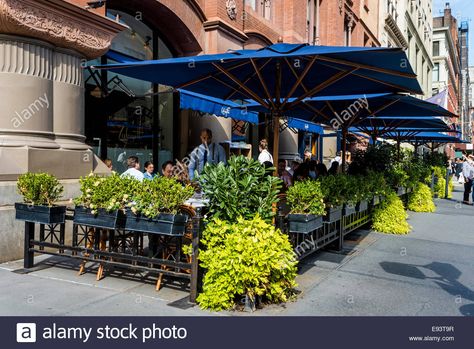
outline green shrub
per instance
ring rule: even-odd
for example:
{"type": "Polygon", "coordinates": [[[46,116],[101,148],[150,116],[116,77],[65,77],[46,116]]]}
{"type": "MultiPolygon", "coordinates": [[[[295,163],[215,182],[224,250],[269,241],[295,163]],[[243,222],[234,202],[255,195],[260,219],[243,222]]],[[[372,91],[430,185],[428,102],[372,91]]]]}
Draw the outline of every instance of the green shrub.
{"type": "Polygon", "coordinates": [[[452,198],[452,193],[454,189],[453,177],[450,177],[448,185],[448,198],[452,198]]]}
{"type": "Polygon", "coordinates": [[[438,182],[435,184],[434,191],[438,196],[440,198],[444,198],[446,193],[446,182],[445,178],[442,178],[438,177],[438,182]]]}
{"type": "Polygon", "coordinates": [[[289,241],[287,235],[283,234],[272,225],[267,223],[257,216],[250,220],[239,219],[234,223],[229,223],[215,218],[207,225],[201,240],[204,250],[200,252],[200,259],[201,265],[206,271],[203,280],[203,289],[197,299],[200,306],[205,309],[220,310],[232,308],[242,297],[247,296],[255,301],[256,296],[261,296],[264,301],[277,302],[286,302],[295,286],[296,264],[295,254],[289,241]]]}
{"type": "Polygon", "coordinates": [[[324,215],[325,213],[325,206],[320,182],[311,180],[306,180],[304,181],[299,181],[289,188],[287,192],[287,201],[291,209],[291,213],[303,214],[324,215]]]}
{"type": "Polygon", "coordinates": [[[281,187],[281,179],[268,174],[267,169],[257,161],[243,156],[234,156],[229,159],[227,166],[222,163],[215,165],[207,165],[199,177],[199,182],[205,195],[209,200],[209,215],[215,217],[225,220],[234,221],[241,216],[247,219],[252,219],[257,212],[264,220],[270,220],[273,216],[272,205],[278,201],[277,196],[281,187]]]}
{"type": "Polygon", "coordinates": [[[367,176],[362,179],[366,182],[366,191],[367,189],[369,200],[375,196],[380,195],[385,195],[389,192],[390,188],[388,186],[386,182],[383,174],[371,171],[369,171],[367,176]]]}
{"type": "Polygon", "coordinates": [[[393,169],[389,171],[386,175],[389,186],[393,188],[402,187],[406,186],[409,178],[407,174],[401,165],[395,165],[393,169]]]}
{"type": "Polygon", "coordinates": [[[318,177],[317,181],[318,181],[322,184],[320,185],[322,192],[324,201],[326,207],[336,207],[340,206],[344,203],[346,196],[345,187],[346,189],[347,176],[342,174],[336,175],[330,175],[326,176],[318,177]]]}
{"type": "Polygon", "coordinates": [[[414,188],[413,192],[409,196],[408,205],[408,209],[415,212],[435,212],[436,208],[433,201],[431,190],[426,184],[422,183],[418,183],[414,188]]]}
{"type": "Polygon", "coordinates": [[[140,183],[140,189],[130,193],[130,202],[128,206],[130,206],[133,213],[139,213],[146,217],[151,218],[156,217],[158,214],[163,213],[177,214],[181,205],[194,194],[194,189],[189,185],[184,186],[175,179],[162,176],[163,177],[156,177],[151,180],[147,180],[140,183]]]}
{"type": "Polygon", "coordinates": [[[57,178],[47,173],[32,173],[28,172],[19,176],[17,183],[17,187],[19,194],[23,196],[24,203],[35,205],[45,205],[52,206],[55,202],[59,200],[64,189],[62,185],[59,182],[57,178]]]}
{"type": "Polygon", "coordinates": [[[402,201],[396,194],[392,192],[386,196],[386,198],[375,210],[373,214],[372,225],[373,229],[379,232],[394,234],[407,234],[411,228],[407,222],[408,215],[405,211],[402,201]]]}
{"type": "Polygon", "coordinates": [[[97,209],[101,208],[110,211],[120,209],[124,209],[131,199],[131,194],[135,193],[141,190],[141,182],[133,178],[129,177],[122,178],[116,173],[106,177],[91,173],[91,174],[85,177],[81,177],[79,181],[80,185],[81,195],[73,200],[76,205],[91,209],[92,214],[97,213],[97,209]]]}
{"type": "Polygon", "coordinates": [[[411,188],[415,188],[419,182],[424,182],[425,178],[430,177],[431,171],[431,167],[426,165],[423,160],[418,158],[414,158],[404,166],[408,177],[407,182],[407,186],[411,188]]]}

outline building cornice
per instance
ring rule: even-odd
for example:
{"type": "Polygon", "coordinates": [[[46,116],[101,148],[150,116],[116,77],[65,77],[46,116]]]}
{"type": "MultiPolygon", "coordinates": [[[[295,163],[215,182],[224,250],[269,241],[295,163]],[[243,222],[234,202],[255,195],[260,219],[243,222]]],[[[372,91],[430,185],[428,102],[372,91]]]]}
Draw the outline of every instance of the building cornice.
{"type": "Polygon", "coordinates": [[[390,14],[388,14],[385,20],[385,26],[388,32],[390,32],[397,41],[398,46],[404,48],[402,49],[407,49],[408,47],[408,43],[399,27],[398,26],[396,22],[390,14]]]}
{"type": "Polygon", "coordinates": [[[126,28],[126,27],[114,21],[62,0],[0,0],[0,33],[35,38],[62,48],[71,49],[90,59],[102,56],[108,49],[115,35],[126,28]]]}
{"type": "Polygon", "coordinates": [[[244,42],[248,40],[248,36],[243,32],[239,30],[227,23],[218,18],[211,18],[203,24],[204,30],[206,31],[215,30],[219,30],[234,38],[239,41],[244,42]]]}

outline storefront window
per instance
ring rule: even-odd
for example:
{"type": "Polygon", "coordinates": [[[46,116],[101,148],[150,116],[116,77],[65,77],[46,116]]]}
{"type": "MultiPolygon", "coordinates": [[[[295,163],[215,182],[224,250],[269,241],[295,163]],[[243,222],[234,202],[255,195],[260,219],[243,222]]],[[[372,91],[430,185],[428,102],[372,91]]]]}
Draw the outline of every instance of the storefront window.
{"type": "MultiPolygon", "coordinates": [[[[173,158],[173,95],[169,87],[153,84],[149,82],[131,78],[109,71],[104,71],[95,72],[95,78],[90,77],[90,72],[86,73],[86,110],[86,134],[87,140],[99,157],[111,159],[115,171],[122,172],[126,170],[126,159],[132,155],[138,156],[142,166],[147,161],[154,161],[156,170],[160,168],[160,164],[173,158]]],[[[170,50],[152,29],[141,21],[126,13],[108,8],[107,16],[118,20],[129,27],[118,35],[112,42],[109,53],[100,59],[100,63],[108,64],[126,61],[155,59],[172,57],[170,50]]]]}

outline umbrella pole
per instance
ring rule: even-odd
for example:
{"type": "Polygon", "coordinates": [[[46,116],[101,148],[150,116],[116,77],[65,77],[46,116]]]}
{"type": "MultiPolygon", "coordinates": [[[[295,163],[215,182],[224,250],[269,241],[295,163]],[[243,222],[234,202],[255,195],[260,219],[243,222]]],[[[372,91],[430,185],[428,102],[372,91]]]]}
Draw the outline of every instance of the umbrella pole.
{"type": "Polygon", "coordinates": [[[346,147],[347,133],[347,129],[348,128],[344,127],[342,129],[342,172],[345,172],[346,162],[346,147]]]}
{"type": "Polygon", "coordinates": [[[400,138],[397,138],[397,161],[400,161],[400,138]]]}
{"type": "MultiPolygon", "coordinates": [[[[274,167],[277,168],[278,166],[279,143],[279,137],[280,131],[279,133],[280,123],[280,119],[279,115],[275,115],[273,118],[274,127],[273,132],[274,132],[273,137],[273,159],[274,167]]],[[[277,170],[275,170],[275,174],[277,175],[277,170]]]]}

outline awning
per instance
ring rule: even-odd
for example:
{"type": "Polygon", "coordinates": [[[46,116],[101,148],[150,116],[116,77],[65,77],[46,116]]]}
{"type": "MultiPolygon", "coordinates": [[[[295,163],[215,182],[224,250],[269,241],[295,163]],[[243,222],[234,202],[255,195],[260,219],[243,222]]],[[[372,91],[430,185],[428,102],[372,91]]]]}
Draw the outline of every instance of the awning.
{"type": "Polygon", "coordinates": [[[188,109],[210,114],[223,117],[228,117],[237,120],[244,121],[256,124],[258,123],[258,113],[248,111],[241,105],[230,101],[226,101],[216,98],[184,90],[178,90],[180,94],[180,109],[188,109]]]}
{"type": "Polygon", "coordinates": [[[295,118],[288,118],[288,127],[293,128],[298,130],[316,134],[323,134],[324,130],[322,126],[314,123],[295,118]]]}

